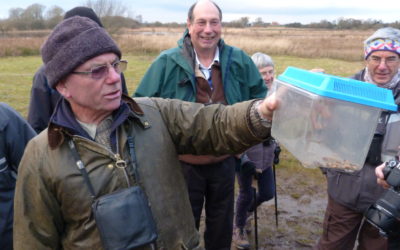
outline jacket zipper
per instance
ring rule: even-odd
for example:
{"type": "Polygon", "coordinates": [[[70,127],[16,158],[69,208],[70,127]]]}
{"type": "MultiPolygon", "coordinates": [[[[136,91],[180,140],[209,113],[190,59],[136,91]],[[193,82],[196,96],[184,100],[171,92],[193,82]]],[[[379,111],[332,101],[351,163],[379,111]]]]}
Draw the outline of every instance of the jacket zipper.
{"type": "MultiPolygon", "coordinates": [[[[119,146],[118,131],[117,129],[116,142],[116,148],[117,152],[115,153],[110,150],[106,147],[105,146],[95,142],[96,144],[106,150],[114,161],[115,161],[115,166],[118,168],[123,170],[124,176],[126,180],[128,187],[132,186],[131,185],[126,167],[127,167],[126,161],[122,159],[122,158],[119,152],[119,146]]],[[[90,142],[94,142],[82,136],[75,135],[75,137],[81,138],[82,140],[86,140],[90,142]]]]}

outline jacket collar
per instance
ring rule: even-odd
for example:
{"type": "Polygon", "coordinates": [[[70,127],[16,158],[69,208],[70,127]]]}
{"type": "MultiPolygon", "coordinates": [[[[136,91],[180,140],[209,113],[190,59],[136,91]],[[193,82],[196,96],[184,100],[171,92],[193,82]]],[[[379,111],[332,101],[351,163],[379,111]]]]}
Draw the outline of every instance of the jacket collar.
{"type": "MultiPolygon", "coordinates": [[[[61,98],[57,105],[53,114],[50,120],[48,130],[48,139],[51,150],[60,146],[64,141],[66,136],[71,137],[75,135],[81,136],[85,138],[92,139],[83,128],[79,124],[76,120],[68,101],[63,98],[61,98]]],[[[113,112],[113,123],[111,127],[112,131],[116,131],[117,128],[127,120],[130,118],[140,124],[142,128],[147,128],[151,126],[145,117],[143,111],[135,101],[127,95],[123,94],[120,107],[113,112]]]]}

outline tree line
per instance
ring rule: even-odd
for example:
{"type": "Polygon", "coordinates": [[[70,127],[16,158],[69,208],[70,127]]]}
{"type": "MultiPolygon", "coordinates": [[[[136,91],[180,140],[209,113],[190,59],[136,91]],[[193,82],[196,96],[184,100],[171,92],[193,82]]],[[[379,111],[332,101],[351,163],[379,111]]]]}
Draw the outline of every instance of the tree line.
{"type": "MultiPolygon", "coordinates": [[[[65,10],[58,6],[53,6],[48,9],[43,5],[35,3],[25,8],[10,8],[8,18],[0,20],[0,33],[16,30],[35,30],[52,29],[64,18],[65,10]]],[[[121,28],[158,27],[185,27],[185,22],[180,23],[174,22],[167,23],[155,22],[143,22],[141,15],[132,16],[129,12],[129,8],[125,6],[118,0],[87,0],[85,6],[90,7],[97,13],[106,29],[111,32],[115,32],[121,28]]],[[[355,29],[359,30],[376,29],[386,26],[391,26],[396,28],[400,28],[400,21],[389,23],[384,23],[379,20],[359,20],[351,18],[340,18],[334,21],[321,20],[320,22],[315,22],[308,24],[304,24],[297,22],[281,25],[277,22],[268,23],[263,21],[261,17],[256,18],[252,23],[249,17],[243,17],[229,22],[223,22],[223,26],[240,28],[247,27],[257,27],[280,26],[296,28],[307,28],[328,29],[347,30],[355,29]]]]}

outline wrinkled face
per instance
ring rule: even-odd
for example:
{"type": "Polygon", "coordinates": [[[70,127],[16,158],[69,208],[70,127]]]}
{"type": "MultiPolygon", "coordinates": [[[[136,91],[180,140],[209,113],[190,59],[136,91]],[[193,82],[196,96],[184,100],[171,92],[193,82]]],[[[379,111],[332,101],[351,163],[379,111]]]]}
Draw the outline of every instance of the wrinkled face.
{"type": "Polygon", "coordinates": [[[68,100],[74,113],[79,117],[79,114],[85,114],[93,116],[100,116],[103,114],[109,114],[119,107],[121,99],[121,83],[120,74],[110,65],[119,60],[117,55],[113,53],[106,53],[91,59],[76,68],[73,72],[87,72],[104,65],[108,65],[108,73],[104,74],[104,76],[98,79],[94,78],[89,74],[77,74],[71,73],[68,77],[63,80],[56,86],[58,91],[68,100]]]}
{"type": "Polygon", "coordinates": [[[267,67],[259,68],[259,71],[264,81],[267,86],[268,89],[270,89],[274,79],[274,68],[271,66],[265,66],[267,67]]]}
{"type": "Polygon", "coordinates": [[[398,54],[393,52],[385,51],[375,51],[370,54],[366,61],[366,65],[371,76],[373,81],[379,85],[383,85],[387,83],[392,80],[392,79],[398,71],[400,66],[400,59],[398,54]]]}
{"type": "Polygon", "coordinates": [[[206,52],[214,53],[221,37],[222,26],[218,10],[214,4],[208,1],[200,1],[195,7],[193,11],[193,21],[188,20],[187,25],[191,39],[193,45],[197,53],[208,53],[206,52]]]}

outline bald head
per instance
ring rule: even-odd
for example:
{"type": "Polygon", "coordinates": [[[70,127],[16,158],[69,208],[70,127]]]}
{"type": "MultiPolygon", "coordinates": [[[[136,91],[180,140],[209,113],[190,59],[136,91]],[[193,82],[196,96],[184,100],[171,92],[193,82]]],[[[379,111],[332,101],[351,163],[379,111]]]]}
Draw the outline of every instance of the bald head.
{"type": "Polygon", "coordinates": [[[222,21],[222,12],[219,6],[214,2],[210,0],[202,0],[198,1],[191,6],[188,12],[188,20],[189,22],[193,22],[194,18],[194,14],[195,10],[197,7],[200,8],[207,6],[211,4],[216,8],[219,14],[220,21],[222,21]]]}

